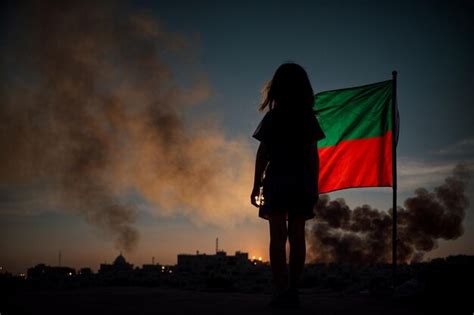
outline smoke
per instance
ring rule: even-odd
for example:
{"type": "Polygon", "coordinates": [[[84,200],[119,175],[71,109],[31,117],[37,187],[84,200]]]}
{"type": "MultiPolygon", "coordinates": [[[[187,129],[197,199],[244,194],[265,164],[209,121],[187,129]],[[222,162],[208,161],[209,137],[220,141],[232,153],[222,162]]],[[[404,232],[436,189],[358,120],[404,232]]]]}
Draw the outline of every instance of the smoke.
{"type": "MultiPolygon", "coordinates": [[[[361,264],[368,263],[387,263],[391,261],[392,249],[392,208],[387,212],[377,210],[366,204],[351,210],[342,198],[332,200],[326,195],[321,195],[315,209],[316,216],[308,230],[308,257],[311,262],[331,262],[361,264]]],[[[442,185],[435,187],[433,192],[429,192],[424,188],[415,189],[415,196],[405,199],[404,208],[398,206],[397,215],[397,231],[398,235],[397,252],[397,261],[402,263],[422,261],[424,254],[436,248],[438,239],[453,240],[463,235],[463,222],[469,202],[465,194],[465,189],[471,175],[471,171],[467,164],[457,164],[451,176],[447,177],[442,185]]]]}
{"type": "MultiPolygon", "coordinates": [[[[136,199],[137,194],[155,215],[168,216],[182,212],[197,224],[231,225],[248,217],[247,193],[251,183],[251,152],[245,140],[227,137],[214,122],[184,118],[191,107],[207,100],[211,92],[206,77],[199,69],[194,51],[200,49],[197,38],[167,31],[151,14],[116,3],[87,1],[35,1],[12,9],[10,23],[1,55],[2,78],[0,92],[0,191],[3,195],[24,190],[30,192],[40,186],[42,194],[34,200],[35,207],[77,211],[87,222],[112,236],[118,248],[130,251],[136,247],[140,235],[135,226],[140,209],[136,199]],[[176,77],[177,68],[186,70],[179,73],[180,81],[176,77]]],[[[16,206],[10,202],[8,212],[16,206]]],[[[16,196],[8,201],[22,199],[16,196]]]]}

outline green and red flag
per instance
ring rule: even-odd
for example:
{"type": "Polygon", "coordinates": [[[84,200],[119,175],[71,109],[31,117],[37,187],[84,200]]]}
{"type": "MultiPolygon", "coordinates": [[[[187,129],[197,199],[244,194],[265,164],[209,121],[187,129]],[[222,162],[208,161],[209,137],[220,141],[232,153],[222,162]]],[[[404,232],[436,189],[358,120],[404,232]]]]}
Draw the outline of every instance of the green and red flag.
{"type": "Polygon", "coordinates": [[[398,120],[392,119],[393,96],[392,91],[392,79],[372,84],[349,88],[321,92],[315,95],[314,110],[326,137],[318,142],[318,150],[320,161],[318,191],[322,193],[348,188],[367,187],[389,187],[393,186],[392,171],[392,137],[398,137],[394,125],[398,125],[398,120]]]}

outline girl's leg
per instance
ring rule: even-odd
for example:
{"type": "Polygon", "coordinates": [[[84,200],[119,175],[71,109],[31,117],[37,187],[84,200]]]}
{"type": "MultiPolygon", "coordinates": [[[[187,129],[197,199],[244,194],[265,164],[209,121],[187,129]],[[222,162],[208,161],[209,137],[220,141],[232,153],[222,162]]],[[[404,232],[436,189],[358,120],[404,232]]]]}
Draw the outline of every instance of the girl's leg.
{"type": "Polygon", "coordinates": [[[290,246],[289,273],[289,288],[296,289],[298,288],[299,280],[301,275],[303,271],[306,254],[305,241],[305,221],[304,217],[295,217],[289,218],[288,223],[288,235],[290,246]]]}
{"type": "Polygon", "coordinates": [[[287,288],[288,282],[288,276],[286,258],[286,247],[287,236],[286,215],[284,214],[277,213],[270,215],[269,219],[270,229],[270,260],[273,276],[273,282],[276,289],[281,290],[287,288]]]}

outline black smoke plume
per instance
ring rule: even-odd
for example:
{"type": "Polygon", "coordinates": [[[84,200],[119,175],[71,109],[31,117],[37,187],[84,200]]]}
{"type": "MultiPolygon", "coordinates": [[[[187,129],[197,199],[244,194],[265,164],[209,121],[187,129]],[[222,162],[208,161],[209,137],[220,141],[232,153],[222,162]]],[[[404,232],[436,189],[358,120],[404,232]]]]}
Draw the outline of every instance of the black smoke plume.
{"type": "Polygon", "coordinates": [[[33,1],[10,4],[8,24],[0,56],[2,79],[0,85],[0,195],[5,196],[0,202],[0,211],[21,212],[25,209],[53,209],[57,211],[75,211],[91,224],[113,238],[118,248],[128,250],[135,249],[139,236],[135,223],[140,212],[139,205],[147,204],[146,210],[161,216],[169,216],[181,212],[196,223],[230,225],[248,217],[247,191],[251,181],[251,154],[246,142],[241,139],[229,139],[214,122],[185,119],[187,110],[192,106],[206,101],[211,93],[206,76],[200,69],[196,54],[199,50],[198,38],[166,30],[152,13],[136,10],[119,1],[33,1]],[[35,198],[23,203],[27,192],[32,192],[35,198]],[[137,194],[146,203],[135,203],[137,194]],[[178,80],[175,69],[183,69],[178,80]]]}
{"type": "MultiPolygon", "coordinates": [[[[315,209],[316,216],[308,230],[308,256],[310,262],[330,262],[360,264],[375,263],[386,263],[391,262],[392,248],[392,208],[388,212],[376,210],[367,204],[351,210],[342,198],[332,200],[326,195],[321,195],[315,209]]],[[[403,263],[423,260],[424,254],[436,248],[438,239],[453,240],[463,235],[463,220],[465,216],[465,211],[469,205],[468,199],[465,193],[466,186],[471,175],[471,171],[467,164],[457,164],[454,169],[452,175],[446,178],[443,184],[435,188],[433,192],[429,192],[424,188],[415,189],[415,196],[405,200],[404,207],[398,207],[397,214],[397,231],[398,235],[397,250],[397,261],[403,263]]]]}

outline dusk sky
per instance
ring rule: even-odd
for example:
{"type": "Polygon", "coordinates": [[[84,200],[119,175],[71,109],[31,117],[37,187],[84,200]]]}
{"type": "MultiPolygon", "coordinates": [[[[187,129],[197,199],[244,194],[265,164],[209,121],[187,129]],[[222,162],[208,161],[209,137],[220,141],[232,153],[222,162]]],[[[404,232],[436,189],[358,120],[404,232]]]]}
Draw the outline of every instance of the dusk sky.
{"type": "MultiPolygon", "coordinates": [[[[257,111],[261,88],[282,62],[297,62],[307,70],[314,92],[362,85],[390,79],[392,70],[398,70],[398,104],[401,122],[398,149],[399,206],[420,186],[430,190],[443,183],[456,164],[463,162],[474,168],[474,91],[474,1],[453,1],[136,1],[120,4],[64,6],[56,10],[47,4],[17,6],[14,1],[2,8],[0,118],[0,265],[11,272],[22,272],[38,263],[57,265],[58,251],[62,250],[62,264],[77,268],[87,266],[97,270],[101,262],[112,262],[121,250],[127,260],[136,265],[147,263],[175,264],[178,253],[214,253],[216,236],[220,247],[232,256],[238,249],[268,261],[269,223],[258,217],[258,210],[249,203],[257,141],[250,137],[264,114],[257,111]]],[[[474,254],[474,186],[471,182],[465,191],[470,201],[463,223],[465,234],[454,240],[438,240],[438,248],[426,253],[425,259],[456,254],[474,254]]],[[[388,188],[365,188],[337,191],[329,194],[331,199],[342,197],[352,207],[367,204],[386,212],[391,206],[392,189],[388,188]]]]}

